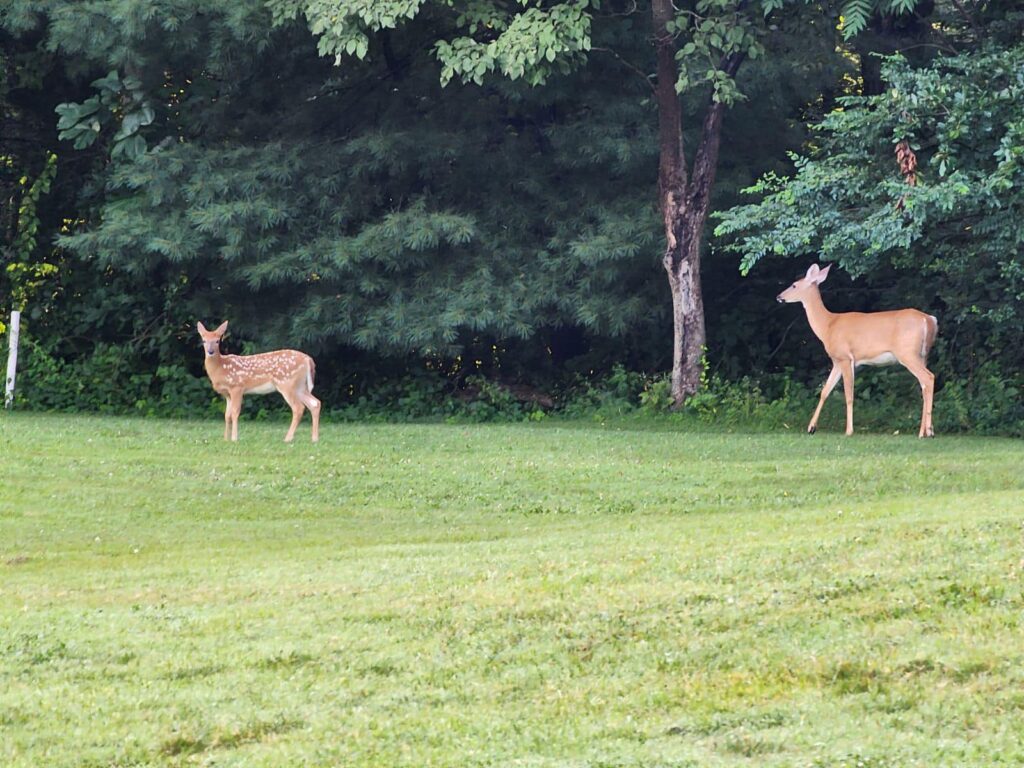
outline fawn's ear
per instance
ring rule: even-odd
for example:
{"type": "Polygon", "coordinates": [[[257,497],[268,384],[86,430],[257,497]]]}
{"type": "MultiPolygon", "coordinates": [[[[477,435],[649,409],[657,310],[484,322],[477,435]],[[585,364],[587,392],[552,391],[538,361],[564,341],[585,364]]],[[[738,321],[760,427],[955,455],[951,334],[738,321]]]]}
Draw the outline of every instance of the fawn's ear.
{"type": "Polygon", "coordinates": [[[207,329],[201,321],[199,321],[196,326],[198,331],[201,335],[209,333],[207,329]]]}
{"type": "Polygon", "coordinates": [[[228,321],[224,321],[214,332],[216,336],[220,337],[223,336],[227,329],[228,325],[228,321]]]}

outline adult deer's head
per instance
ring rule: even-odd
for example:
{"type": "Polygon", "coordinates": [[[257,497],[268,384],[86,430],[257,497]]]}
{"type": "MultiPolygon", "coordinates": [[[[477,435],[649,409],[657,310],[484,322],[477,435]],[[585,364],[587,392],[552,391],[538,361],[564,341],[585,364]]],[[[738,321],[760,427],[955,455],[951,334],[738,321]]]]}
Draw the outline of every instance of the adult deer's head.
{"type": "Polygon", "coordinates": [[[227,329],[228,322],[226,321],[213,331],[208,331],[201,321],[197,323],[197,329],[201,337],[207,356],[213,356],[219,354],[219,345],[221,340],[227,329]]]}
{"type": "Polygon", "coordinates": [[[777,296],[777,301],[781,303],[790,303],[803,302],[813,289],[827,278],[831,265],[821,268],[816,264],[812,264],[808,269],[805,276],[799,279],[777,296]]]}

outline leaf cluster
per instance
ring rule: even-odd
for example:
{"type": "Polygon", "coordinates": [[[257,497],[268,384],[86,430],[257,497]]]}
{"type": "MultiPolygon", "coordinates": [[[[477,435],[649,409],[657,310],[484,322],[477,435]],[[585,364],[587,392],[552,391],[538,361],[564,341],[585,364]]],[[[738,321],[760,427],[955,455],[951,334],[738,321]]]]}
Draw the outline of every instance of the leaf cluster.
{"type": "Polygon", "coordinates": [[[104,125],[118,122],[118,128],[111,138],[112,148],[111,152],[114,157],[122,156],[131,161],[146,152],[146,142],[139,130],[153,123],[155,112],[143,90],[141,80],[131,76],[122,77],[114,70],[94,81],[91,86],[99,93],[80,103],[62,103],[57,106],[59,138],[73,142],[74,148],[79,150],[91,146],[98,138],[104,125]]]}

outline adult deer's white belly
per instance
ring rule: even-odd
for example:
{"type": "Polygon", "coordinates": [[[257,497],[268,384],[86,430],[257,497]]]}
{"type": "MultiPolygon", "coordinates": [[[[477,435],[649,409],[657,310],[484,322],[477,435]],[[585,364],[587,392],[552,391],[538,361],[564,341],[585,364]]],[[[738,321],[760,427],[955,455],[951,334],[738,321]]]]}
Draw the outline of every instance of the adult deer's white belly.
{"type": "Polygon", "coordinates": [[[893,364],[897,362],[897,358],[890,352],[885,352],[875,357],[866,359],[859,359],[855,361],[856,366],[864,365],[877,366],[881,366],[893,364]]]}
{"type": "Polygon", "coordinates": [[[244,394],[268,394],[274,392],[276,388],[272,381],[258,386],[250,388],[245,390],[244,394]]]}

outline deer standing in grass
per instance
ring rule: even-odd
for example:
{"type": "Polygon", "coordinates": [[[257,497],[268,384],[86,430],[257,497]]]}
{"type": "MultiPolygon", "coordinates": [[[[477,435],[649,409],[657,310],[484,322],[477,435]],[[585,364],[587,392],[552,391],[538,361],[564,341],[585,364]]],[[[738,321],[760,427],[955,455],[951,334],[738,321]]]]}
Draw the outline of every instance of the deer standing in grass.
{"type": "Polygon", "coordinates": [[[913,309],[864,313],[858,312],[830,313],[823,304],[818,286],[826,279],[831,265],[822,269],[815,264],[804,275],[776,297],[780,303],[802,303],[813,331],[822,342],[834,365],[823,387],[818,405],[807,428],[809,435],[816,431],[818,419],[826,399],[842,376],[846,403],[846,435],[852,435],[853,429],[854,369],[860,365],[886,365],[899,362],[918,379],[922,390],[923,406],[919,437],[933,437],[932,414],[934,376],[925,363],[936,338],[938,327],[935,317],[913,309]]]}
{"type": "Polygon", "coordinates": [[[245,394],[265,394],[278,390],[292,410],[292,421],[284,442],[291,442],[306,407],[310,410],[312,421],[312,441],[317,443],[321,402],[312,395],[315,367],[313,359],[307,354],[294,350],[280,350],[247,356],[221,355],[219,346],[228,325],[226,321],[213,331],[208,331],[200,321],[197,326],[205,351],[205,370],[215,390],[226,398],[224,439],[238,440],[238,419],[245,394]]]}

